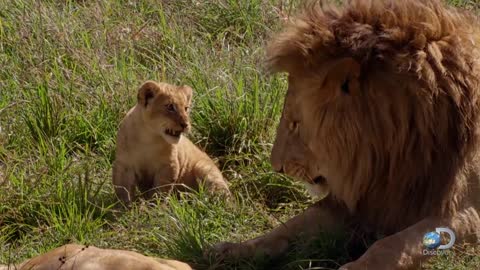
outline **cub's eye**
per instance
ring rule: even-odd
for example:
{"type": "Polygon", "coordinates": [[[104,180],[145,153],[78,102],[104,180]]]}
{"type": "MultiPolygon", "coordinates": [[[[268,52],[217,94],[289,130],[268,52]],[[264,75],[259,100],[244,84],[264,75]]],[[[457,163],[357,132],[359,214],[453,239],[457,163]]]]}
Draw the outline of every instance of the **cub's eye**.
{"type": "Polygon", "coordinates": [[[348,78],[342,83],[341,88],[342,92],[346,94],[349,94],[350,89],[349,88],[349,80],[348,78]]]}
{"type": "Polygon", "coordinates": [[[293,131],[297,129],[298,128],[298,124],[300,124],[296,121],[292,121],[291,123],[290,121],[289,128],[292,132],[293,131]]]}
{"type": "Polygon", "coordinates": [[[167,111],[171,112],[175,112],[175,106],[172,104],[167,104],[166,107],[167,111]]]}

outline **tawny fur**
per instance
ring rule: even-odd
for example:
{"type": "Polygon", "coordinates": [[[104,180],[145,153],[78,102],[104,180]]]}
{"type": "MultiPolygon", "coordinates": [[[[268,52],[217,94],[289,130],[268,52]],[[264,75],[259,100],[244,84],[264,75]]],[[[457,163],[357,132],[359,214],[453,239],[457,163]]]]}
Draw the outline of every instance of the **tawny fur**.
{"type": "Polygon", "coordinates": [[[264,236],[238,244],[222,243],[215,248],[221,252],[246,255],[259,250],[275,255],[282,253],[295,232],[312,231],[312,222],[327,230],[343,225],[350,224],[389,236],[376,242],[361,258],[341,269],[408,269],[417,267],[423,261],[421,241],[424,234],[438,227],[449,226],[457,235],[457,243],[468,242],[477,243],[480,239],[480,150],[479,146],[480,110],[480,24],[478,18],[467,12],[448,7],[436,0],[350,0],[341,7],[328,4],[324,1],[309,2],[284,30],[274,38],[267,48],[267,64],[272,72],[287,72],[289,76],[289,87],[282,116],[272,154],[272,164],[275,169],[312,184],[314,179],[323,179],[331,194],[302,214],[264,236]]]}
{"type": "Polygon", "coordinates": [[[152,257],[148,257],[138,253],[124,250],[108,249],[103,249],[92,246],[86,246],[74,244],[68,244],[52,250],[42,255],[27,260],[20,264],[16,265],[4,266],[0,265],[0,270],[92,270],[129,270],[133,269],[140,270],[193,270],[188,264],[179,261],[162,259],[152,257]]]}
{"type": "Polygon", "coordinates": [[[127,204],[134,200],[136,186],[149,199],[156,190],[166,191],[190,188],[197,189],[201,180],[209,191],[217,191],[224,194],[230,194],[228,186],[220,171],[210,157],[183,135],[190,128],[189,109],[191,103],[192,89],[187,86],[177,86],[165,83],[158,83],[151,81],[147,81],[139,88],[137,104],[130,110],[122,121],[117,135],[116,156],[113,167],[113,183],[117,196],[127,204]],[[179,136],[169,136],[168,131],[178,132],[179,136]]]}

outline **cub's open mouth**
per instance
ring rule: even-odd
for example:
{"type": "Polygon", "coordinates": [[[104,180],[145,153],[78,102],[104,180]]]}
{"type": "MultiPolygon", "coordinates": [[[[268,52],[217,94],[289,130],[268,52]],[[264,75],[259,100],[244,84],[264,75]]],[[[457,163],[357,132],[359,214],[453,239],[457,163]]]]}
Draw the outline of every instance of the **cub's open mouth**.
{"type": "Polygon", "coordinates": [[[168,135],[176,138],[180,137],[180,136],[182,132],[183,131],[175,131],[170,129],[166,129],[165,132],[168,135]]]}
{"type": "Polygon", "coordinates": [[[315,185],[320,184],[324,184],[326,182],[326,178],[324,176],[320,175],[316,177],[312,180],[315,185]]]}

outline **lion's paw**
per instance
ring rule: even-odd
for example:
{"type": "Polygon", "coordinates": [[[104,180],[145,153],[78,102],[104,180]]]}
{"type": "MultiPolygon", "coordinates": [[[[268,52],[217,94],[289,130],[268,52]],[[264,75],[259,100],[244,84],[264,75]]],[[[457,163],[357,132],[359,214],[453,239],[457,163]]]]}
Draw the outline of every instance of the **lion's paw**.
{"type": "Polygon", "coordinates": [[[340,267],[338,270],[376,270],[397,269],[407,269],[405,268],[399,268],[397,267],[399,266],[390,264],[386,261],[379,261],[378,259],[373,261],[359,259],[359,260],[351,262],[348,263],[340,267]]]}
{"type": "Polygon", "coordinates": [[[242,243],[221,242],[221,243],[216,244],[211,247],[207,249],[204,255],[208,257],[213,257],[218,259],[222,259],[229,258],[236,259],[249,256],[249,252],[250,248],[246,244],[242,243]]]}
{"type": "Polygon", "coordinates": [[[371,266],[368,267],[364,264],[357,261],[353,261],[353,262],[348,263],[340,267],[338,270],[371,270],[378,270],[383,269],[381,270],[388,269],[390,268],[379,268],[371,266]]]}
{"type": "Polygon", "coordinates": [[[338,270],[352,270],[359,269],[355,267],[354,264],[355,263],[348,263],[344,265],[339,268],[338,270]]]}

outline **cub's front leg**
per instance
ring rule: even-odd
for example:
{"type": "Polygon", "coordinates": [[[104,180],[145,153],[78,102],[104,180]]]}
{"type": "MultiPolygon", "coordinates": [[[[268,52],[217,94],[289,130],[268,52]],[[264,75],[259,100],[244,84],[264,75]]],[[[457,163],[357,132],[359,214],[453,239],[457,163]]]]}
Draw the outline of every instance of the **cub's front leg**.
{"type": "Polygon", "coordinates": [[[153,181],[153,186],[146,194],[148,198],[152,197],[154,193],[158,192],[165,193],[170,193],[177,187],[178,183],[178,171],[175,166],[170,168],[169,166],[165,166],[154,174],[153,181]]]}
{"type": "Polygon", "coordinates": [[[289,220],[285,223],[277,227],[270,232],[259,237],[239,243],[232,243],[226,242],[220,243],[214,246],[212,252],[222,258],[227,257],[239,258],[244,257],[250,257],[258,255],[265,255],[273,258],[278,256],[285,252],[289,246],[291,242],[301,235],[304,237],[312,237],[317,235],[321,232],[332,232],[341,228],[345,222],[346,212],[343,208],[338,206],[328,197],[311,206],[305,211],[289,220]]]}
{"type": "Polygon", "coordinates": [[[223,176],[221,172],[215,165],[213,162],[201,161],[196,164],[194,171],[194,175],[195,179],[198,183],[204,183],[207,189],[212,192],[219,192],[224,194],[228,196],[231,195],[228,185],[223,176]]]}
{"type": "Polygon", "coordinates": [[[128,206],[135,198],[136,179],[134,170],[118,161],[113,162],[112,180],[115,192],[118,198],[124,203],[128,206]]]}

